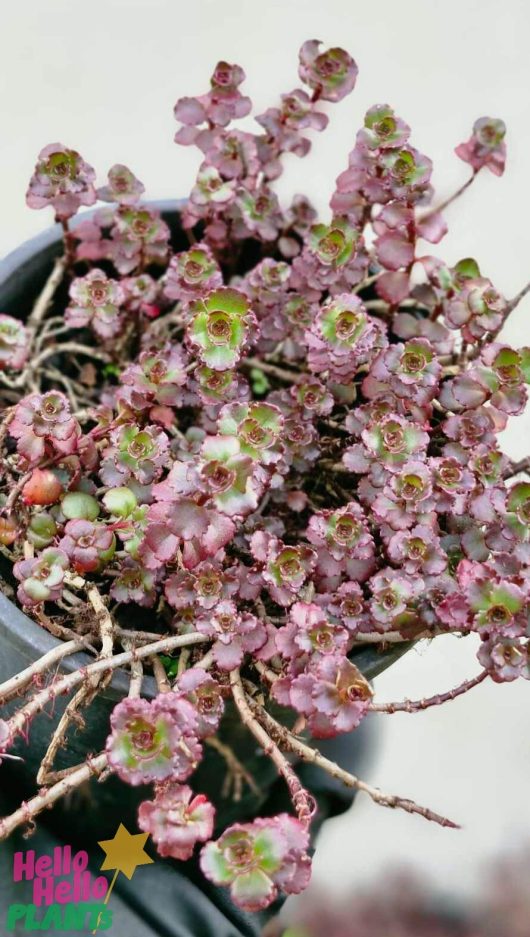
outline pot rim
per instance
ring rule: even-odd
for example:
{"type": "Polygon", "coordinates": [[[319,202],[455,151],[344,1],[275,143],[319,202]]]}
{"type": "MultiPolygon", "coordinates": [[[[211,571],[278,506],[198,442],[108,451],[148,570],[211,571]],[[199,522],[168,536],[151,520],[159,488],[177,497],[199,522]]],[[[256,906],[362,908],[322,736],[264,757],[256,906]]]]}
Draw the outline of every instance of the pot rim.
{"type": "MultiPolygon", "coordinates": [[[[28,663],[39,658],[64,642],[54,636],[26,614],[0,590],[0,630],[2,637],[12,648],[28,658],[28,663]]],[[[62,230],[60,224],[56,224],[26,241],[5,256],[0,262],[0,292],[12,277],[17,276],[21,278],[25,267],[37,254],[55,245],[59,247],[62,240],[62,230]]],[[[128,693],[129,679],[124,669],[113,670],[111,681],[99,695],[116,702],[128,693]]],[[[59,670],[69,673],[84,667],[92,662],[93,658],[85,652],[78,652],[62,659],[58,666],[59,670]]],[[[186,203],[185,200],[171,200],[151,200],[145,203],[166,215],[178,213],[186,203]]],[[[156,681],[151,675],[145,675],[142,686],[142,696],[153,699],[157,694],[156,681]]],[[[91,217],[99,209],[92,209],[75,217],[73,227],[91,217]]]]}

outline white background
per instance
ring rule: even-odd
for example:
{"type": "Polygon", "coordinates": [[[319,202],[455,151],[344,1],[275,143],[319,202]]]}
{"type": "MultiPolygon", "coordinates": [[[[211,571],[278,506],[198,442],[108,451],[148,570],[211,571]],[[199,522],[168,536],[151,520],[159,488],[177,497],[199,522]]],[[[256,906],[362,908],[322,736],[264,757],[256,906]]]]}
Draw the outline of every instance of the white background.
{"type": "MultiPolygon", "coordinates": [[[[355,93],[331,109],[328,133],[314,136],[314,149],[306,160],[289,159],[278,190],[283,197],[304,189],[324,213],[335,176],[344,168],[364,111],[373,103],[389,102],[413,128],[412,143],[435,160],[434,181],[441,199],[467,179],[467,167],[453,156],[453,147],[467,137],[474,119],[484,114],[505,119],[508,126],[508,166],[502,180],[483,172],[462,203],[447,210],[450,233],[435,250],[450,263],[470,254],[505,295],[513,296],[530,276],[528,225],[528,183],[530,140],[528,35],[530,26],[530,5],[524,0],[378,0],[266,0],[194,0],[21,0],[3,5],[0,33],[2,144],[0,156],[0,254],[51,223],[48,211],[33,212],[25,207],[24,193],[37,153],[47,143],[59,140],[80,151],[102,179],[111,164],[125,161],[145,183],[148,197],[181,197],[189,190],[197,164],[196,152],[175,146],[172,109],[177,97],[207,91],[209,74],[218,58],[239,62],[248,73],[247,89],[260,111],[297,85],[297,50],[307,37],[348,48],[361,70],[355,93]]],[[[315,881],[342,892],[398,861],[429,871],[439,886],[459,895],[470,890],[485,859],[530,837],[528,790],[530,775],[529,717],[530,686],[523,681],[510,686],[483,685],[464,698],[420,715],[379,716],[381,749],[368,778],[385,789],[415,798],[465,824],[462,832],[445,831],[420,819],[378,808],[362,796],[351,814],[328,824],[315,861],[315,881]]],[[[379,699],[413,698],[448,689],[478,671],[472,641],[447,637],[411,653],[376,682],[379,699]]],[[[510,455],[518,458],[528,451],[530,420],[526,416],[513,421],[502,443],[510,455]]],[[[505,334],[515,345],[529,341],[529,296],[513,316],[505,334]]]]}

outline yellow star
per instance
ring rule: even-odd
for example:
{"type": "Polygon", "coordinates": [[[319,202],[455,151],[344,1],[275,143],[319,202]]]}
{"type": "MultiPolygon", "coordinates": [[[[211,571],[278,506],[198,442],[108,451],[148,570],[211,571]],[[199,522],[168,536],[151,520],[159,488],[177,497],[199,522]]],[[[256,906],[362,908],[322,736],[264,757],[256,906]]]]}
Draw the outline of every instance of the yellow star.
{"type": "Polygon", "coordinates": [[[141,865],[152,864],[154,860],[145,852],[144,847],[149,834],[130,834],[121,822],[113,839],[98,842],[98,844],[107,855],[101,867],[102,871],[114,869],[121,872],[131,879],[137,867],[141,865]]]}

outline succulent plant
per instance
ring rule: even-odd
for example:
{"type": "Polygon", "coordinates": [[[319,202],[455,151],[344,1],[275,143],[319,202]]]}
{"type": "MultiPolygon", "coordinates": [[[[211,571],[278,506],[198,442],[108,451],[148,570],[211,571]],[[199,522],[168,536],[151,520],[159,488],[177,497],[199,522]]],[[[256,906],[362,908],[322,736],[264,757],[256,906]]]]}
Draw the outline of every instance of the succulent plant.
{"type": "MultiPolygon", "coordinates": [[[[327,106],[353,91],[358,67],[347,51],[308,40],[299,51],[300,83],[257,117],[257,133],[233,125],[252,111],[240,65],[219,61],[205,93],[176,101],[177,143],[198,148],[200,164],[189,198],[180,211],[179,243],[158,210],[142,201],[145,186],[126,165],[115,164],[97,189],[94,171],[77,151],[55,143],[41,151],[26,197],[31,208],[50,206],[64,233],[64,251],[26,324],[0,314],[0,395],[6,408],[0,428],[0,546],[12,562],[19,603],[54,634],[75,635],[97,658],[85,667],[47,681],[48,655],[15,680],[37,688],[0,726],[0,758],[48,702],[80,685],[66,723],[82,698],[88,705],[116,667],[130,668],[130,693],[112,711],[106,749],[0,824],[0,837],[84,778],[108,769],[128,785],[155,785],[140,807],[137,821],[163,855],[186,861],[201,843],[200,863],[206,876],[246,911],[262,910],[282,894],[301,892],[310,878],[309,852],[315,803],[300,781],[298,761],[308,761],[383,805],[405,809],[448,827],[456,824],[413,801],[382,793],[323,757],[314,741],[353,731],[369,712],[414,712],[451,700],[489,678],[497,684],[529,676],[530,491],[528,461],[513,463],[501,451],[498,435],[527,406],[530,350],[506,343],[500,331],[528,288],[509,300],[469,256],[451,266],[432,252],[448,230],[442,212],[486,169],[501,176],[506,158],[504,123],[481,117],[456,152],[473,174],[440,208],[432,207],[431,160],[414,147],[409,126],[386,102],[368,109],[330,197],[330,214],[322,220],[303,194],[284,204],[274,189],[286,153],[302,158],[310,151],[312,132],[326,129],[327,106]],[[379,703],[370,681],[419,640],[443,634],[473,635],[478,647],[478,676],[425,700],[379,703]],[[294,813],[257,817],[278,772],[287,786],[294,813]],[[141,697],[144,670],[152,669],[158,692],[153,700],[141,697]],[[105,204],[71,227],[75,212],[98,199],[105,204]],[[211,757],[224,764],[228,788],[209,766],[211,757]],[[213,776],[219,790],[204,792],[213,776]],[[234,803],[224,803],[231,782],[234,803]]],[[[47,787],[57,736],[38,778],[47,787]]]]}

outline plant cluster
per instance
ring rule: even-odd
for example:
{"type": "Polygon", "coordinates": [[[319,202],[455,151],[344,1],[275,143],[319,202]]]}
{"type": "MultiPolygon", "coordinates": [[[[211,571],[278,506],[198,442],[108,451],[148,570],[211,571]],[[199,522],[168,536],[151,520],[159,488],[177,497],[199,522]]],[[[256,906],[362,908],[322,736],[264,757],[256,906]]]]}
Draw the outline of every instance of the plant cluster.
{"type": "MultiPolygon", "coordinates": [[[[315,806],[286,754],[315,763],[384,804],[454,825],[413,802],[383,794],[326,761],[307,741],[353,731],[369,711],[417,710],[454,698],[488,677],[498,683],[528,675],[528,578],[530,531],[530,484],[499,448],[497,436],[526,405],[530,348],[513,349],[499,338],[501,327],[524,294],[507,301],[469,257],[451,266],[423,246],[440,242],[447,229],[441,210],[432,208],[431,161],[411,144],[409,126],[386,104],[370,107],[331,198],[331,219],[321,223],[308,199],[298,194],[285,209],[272,188],[285,155],[306,156],[312,132],[327,127],[326,103],[340,101],[355,85],[358,67],[347,52],[308,41],[300,51],[300,84],[257,118],[258,133],[233,126],[251,112],[240,66],[219,62],[205,94],[176,102],[177,143],[198,147],[202,162],[180,219],[190,245],[174,249],[169,226],[156,208],[141,201],[145,187],[125,165],[112,166],[105,185],[96,189],[95,172],[76,151],[55,143],[41,151],[26,197],[31,208],[51,207],[63,228],[65,249],[30,315],[0,316],[0,383],[4,399],[0,541],[16,578],[18,602],[46,627],[65,639],[102,646],[88,670],[54,680],[0,726],[4,753],[44,704],[61,692],[77,690],[52,741],[40,778],[45,787],[23,813],[0,822],[0,836],[59,796],[51,765],[69,722],[114,667],[131,666],[131,693],[113,711],[106,751],[67,774],[71,788],[93,773],[110,770],[130,785],[154,784],[153,798],[140,806],[139,825],[150,833],[161,854],[185,860],[199,842],[203,872],[246,910],[262,909],[280,893],[300,892],[310,877],[309,830],[315,806]],[[215,828],[215,805],[189,785],[207,744],[220,745],[217,732],[228,700],[287,781],[295,812],[215,828]],[[426,701],[377,703],[358,654],[369,646],[380,665],[416,640],[449,634],[478,635],[480,672],[468,683],[426,701]],[[141,698],[142,662],[151,663],[160,691],[155,699],[141,698]],[[107,203],[72,226],[79,207],[107,203]],[[274,703],[294,714],[290,722],[274,718],[274,703]],[[132,609],[138,614],[136,630],[121,625],[132,609]]],[[[456,152],[473,170],[462,191],[485,169],[503,174],[505,124],[483,117],[456,152]]],[[[50,664],[46,659],[16,684],[29,686],[50,664]]],[[[0,701],[12,693],[10,681],[0,689],[0,701]]]]}

